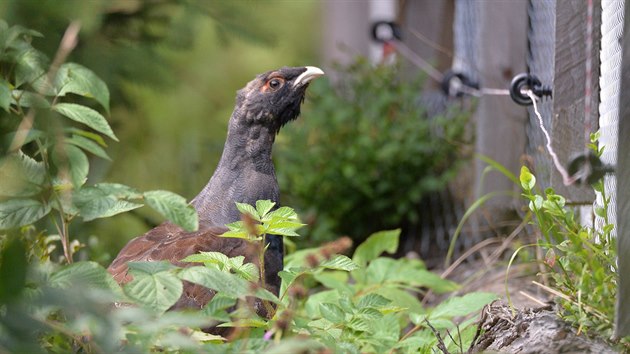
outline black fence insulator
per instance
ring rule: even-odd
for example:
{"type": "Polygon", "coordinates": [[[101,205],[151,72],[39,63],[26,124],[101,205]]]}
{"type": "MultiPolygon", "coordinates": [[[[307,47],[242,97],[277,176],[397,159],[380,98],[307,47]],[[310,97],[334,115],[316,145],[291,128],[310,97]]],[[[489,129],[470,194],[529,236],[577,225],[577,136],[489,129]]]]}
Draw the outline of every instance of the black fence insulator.
{"type": "Polygon", "coordinates": [[[400,41],[402,38],[402,32],[399,25],[394,22],[390,21],[377,21],[372,24],[372,39],[377,42],[384,43],[396,40],[400,41]]]}
{"type": "Polygon", "coordinates": [[[446,96],[453,97],[461,97],[470,91],[458,89],[458,87],[453,87],[451,84],[453,79],[459,80],[462,86],[474,90],[479,90],[479,84],[471,80],[466,74],[450,70],[445,72],[441,84],[441,88],[443,92],[446,96]]]}
{"type": "Polygon", "coordinates": [[[593,184],[600,180],[606,173],[614,173],[614,166],[604,164],[597,155],[590,151],[587,153],[582,153],[575,156],[569,161],[568,170],[569,175],[573,177],[577,177],[576,182],[583,183],[593,184]]]}
{"type": "Polygon", "coordinates": [[[522,73],[517,75],[512,79],[510,87],[510,96],[517,104],[527,106],[532,104],[531,98],[522,91],[525,89],[529,89],[537,96],[542,98],[545,97],[552,97],[552,88],[548,86],[543,86],[540,80],[534,75],[526,73],[522,73]]]}

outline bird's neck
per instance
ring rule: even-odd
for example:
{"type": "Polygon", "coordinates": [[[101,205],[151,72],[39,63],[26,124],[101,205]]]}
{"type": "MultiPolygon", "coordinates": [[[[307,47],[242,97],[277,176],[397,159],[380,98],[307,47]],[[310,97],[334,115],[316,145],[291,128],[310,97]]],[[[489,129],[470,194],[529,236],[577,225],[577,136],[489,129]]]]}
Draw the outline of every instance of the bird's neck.
{"type": "Polygon", "coordinates": [[[192,204],[197,210],[201,221],[206,221],[216,225],[222,225],[236,221],[241,218],[234,202],[253,204],[258,200],[268,199],[277,203],[279,198],[279,190],[271,157],[273,143],[275,138],[275,132],[263,126],[232,118],[228,130],[228,134],[222,155],[217,168],[210,180],[201,192],[193,199],[192,204]]]}

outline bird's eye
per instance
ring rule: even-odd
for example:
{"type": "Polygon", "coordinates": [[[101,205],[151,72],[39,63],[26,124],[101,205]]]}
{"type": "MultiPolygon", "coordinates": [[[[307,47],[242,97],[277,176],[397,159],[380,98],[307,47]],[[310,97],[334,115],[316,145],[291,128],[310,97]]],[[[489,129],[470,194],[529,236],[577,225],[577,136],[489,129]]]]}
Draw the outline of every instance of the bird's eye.
{"type": "Polygon", "coordinates": [[[270,89],[275,90],[279,89],[284,84],[284,80],[283,80],[279,78],[274,78],[268,81],[268,85],[270,89]]]}

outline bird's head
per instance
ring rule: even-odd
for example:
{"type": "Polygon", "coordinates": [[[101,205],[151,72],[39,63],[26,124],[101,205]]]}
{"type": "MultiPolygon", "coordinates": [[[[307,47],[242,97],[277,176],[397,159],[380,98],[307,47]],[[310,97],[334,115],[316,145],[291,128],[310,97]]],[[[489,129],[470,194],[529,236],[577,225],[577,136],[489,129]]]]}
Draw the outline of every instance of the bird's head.
{"type": "Polygon", "coordinates": [[[304,99],[306,89],[311,80],[325,74],[322,70],[316,67],[307,66],[305,67],[286,67],[260,74],[242,89],[238,91],[236,103],[236,110],[247,125],[261,125],[269,127],[273,132],[277,133],[281,127],[290,121],[296,119],[300,113],[300,106],[304,99]]]}

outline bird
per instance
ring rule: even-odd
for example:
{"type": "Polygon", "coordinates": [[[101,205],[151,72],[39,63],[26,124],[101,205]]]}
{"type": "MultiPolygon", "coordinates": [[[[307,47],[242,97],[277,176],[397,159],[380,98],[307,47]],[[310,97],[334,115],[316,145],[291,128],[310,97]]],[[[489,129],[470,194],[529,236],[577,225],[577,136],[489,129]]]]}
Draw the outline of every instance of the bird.
{"type": "MultiPolygon", "coordinates": [[[[108,271],[118,283],[122,285],[132,280],[126,263],[137,261],[168,261],[178,266],[187,267],[195,264],[180,262],[186,256],[205,251],[221,252],[229,257],[244,256],[244,261],[258,264],[258,248],[249,242],[241,239],[219,237],[228,229],[224,225],[240,220],[241,216],[236,206],[236,202],[253,205],[257,200],[269,200],[279,205],[279,188],[271,155],[274,141],[281,128],[299,116],[306,90],[312,80],[325,74],[320,68],[310,66],[298,67],[284,67],[259,74],[242,89],[237,92],[235,106],[228,124],[227,136],[221,158],[210,180],[197,196],[192,199],[191,204],[196,209],[199,219],[198,231],[188,232],[168,221],[131,240],[119,253],[109,266],[108,271]]],[[[278,296],[280,285],[280,278],[278,274],[283,268],[283,244],[281,236],[267,235],[264,262],[264,284],[269,291],[278,296]]],[[[170,310],[203,308],[215,294],[211,289],[184,281],[182,295],[170,310]]],[[[256,306],[258,313],[267,316],[269,311],[260,306],[256,306]]]]}

